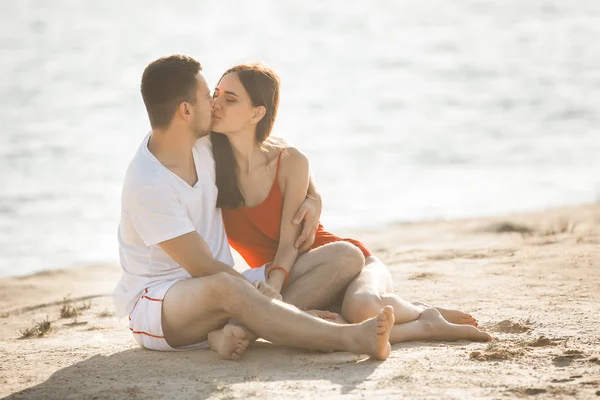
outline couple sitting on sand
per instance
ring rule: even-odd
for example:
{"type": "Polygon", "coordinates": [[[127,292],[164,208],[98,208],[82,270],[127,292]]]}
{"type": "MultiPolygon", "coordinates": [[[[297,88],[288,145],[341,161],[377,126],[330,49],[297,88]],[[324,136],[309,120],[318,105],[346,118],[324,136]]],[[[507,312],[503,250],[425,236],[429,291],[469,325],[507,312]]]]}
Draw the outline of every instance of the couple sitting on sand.
{"type": "Polygon", "coordinates": [[[327,351],[342,350],[386,360],[390,353],[390,343],[417,340],[491,340],[490,335],[478,329],[476,320],[465,313],[405,301],[394,293],[391,276],[386,266],[358,241],[338,237],[324,230],[318,221],[321,207],[320,197],[311,181],[308,160],[303,153],[270,136],[279,104],[279,78],[273,70],[259,65],[237,65],[223,74],[212,94],[202,73],[200,63],[187,56],[176,55],[161,58],[148,65],[142,76],[141,91],[152,129],[141,144],[127,171],[122,192],[122,212],[118,236],[122,269],[122,276],[114,293],[118,314],[129,317],[130,328],[136,341],[148,349],[170,351],[210,347],[225,359],[238,359],[254,338],[261,337],[280,345],[327,351]],[[242,274],[234,270],[229,243],[243,256],[251,268],[242,274]],[[341,315],[321,310],[341,306],[341,315]]]}

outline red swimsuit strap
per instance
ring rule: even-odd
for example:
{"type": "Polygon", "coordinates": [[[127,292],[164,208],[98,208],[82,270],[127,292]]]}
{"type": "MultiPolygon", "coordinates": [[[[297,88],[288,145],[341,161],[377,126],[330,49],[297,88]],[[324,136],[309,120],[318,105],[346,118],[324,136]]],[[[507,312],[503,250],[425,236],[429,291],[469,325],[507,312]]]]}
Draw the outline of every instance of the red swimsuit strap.
{"type": "Polygon", "coordinates": [[[278,175],[281,159],[281,157],[285,149],[283,147],[283,150],[282,148],[278,157],[278,159],[275,178],[274,184],[278,184],[278,175]]]}

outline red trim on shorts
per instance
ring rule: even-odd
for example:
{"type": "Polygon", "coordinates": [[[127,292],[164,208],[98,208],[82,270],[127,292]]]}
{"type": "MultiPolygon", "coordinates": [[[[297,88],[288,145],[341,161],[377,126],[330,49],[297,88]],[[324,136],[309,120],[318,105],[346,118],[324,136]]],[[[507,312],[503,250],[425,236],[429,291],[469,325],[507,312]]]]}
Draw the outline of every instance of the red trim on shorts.
{"type": "Polygon", "coordinates": [[[143,299],[147,299],[153,301],[161,302],[164,300],[160,299],[153,298],[143,295],[145,296],[142,296],[143,299]]]}
{"type": "Polygon", "coordinates": [[[132,332],[134,334],[143,334],[149,336],[153,338],[163,339],[165,337],[163,336],[159,336],[151,334],[146,332],[140,331],[135,331],[131,328],[129,328],[132,332]]]}

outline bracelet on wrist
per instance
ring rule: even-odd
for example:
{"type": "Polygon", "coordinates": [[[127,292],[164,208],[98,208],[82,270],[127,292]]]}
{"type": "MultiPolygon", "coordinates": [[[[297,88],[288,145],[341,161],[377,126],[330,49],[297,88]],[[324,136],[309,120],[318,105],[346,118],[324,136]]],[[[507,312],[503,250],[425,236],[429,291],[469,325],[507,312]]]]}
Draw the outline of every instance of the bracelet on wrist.
{"type": "Polygon", "coordinates": [[[275,270],[280,270],[284,272],[285,274],[285,279],[282,289],[286,287],[289,283],[290,276],[289,275],[288,271],[284,268],[280,266],[273,266],[269,268],[266,275],[266,276],[268,280],[270,278],[270,274],[275,270]]]}

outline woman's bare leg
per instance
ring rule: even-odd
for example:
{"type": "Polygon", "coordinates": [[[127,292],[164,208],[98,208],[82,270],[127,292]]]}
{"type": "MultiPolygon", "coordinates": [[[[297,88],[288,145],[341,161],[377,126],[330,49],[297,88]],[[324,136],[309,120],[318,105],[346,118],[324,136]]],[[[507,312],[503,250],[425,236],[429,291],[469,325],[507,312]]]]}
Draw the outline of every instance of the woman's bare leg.
{"type": "Polygon", "coordinates": [[[362,271],[354,281],[347,287],[342,305],[342,316],[350,322],[355,322],[364,320],[372,316],[373,310],[381,304],[392,305],[394,309],[396,324],[408,322],[418,319],[425,307],[415,305],[401,298],[393,293],[393,286],[391,276],[387,268],[376,258],[371,256],[367,260],[366,264],[362,271]]]}
{"type": "Polygon", "coordinates": [[[281,293],[285,302],[296,306],[301,309],[324,309],[330,306],[334,300],[340,296],[351,282],[355,279],[362,270],[365,264],[364,256],[356,246],[345,242],[335,242],[310,250],[298,257],[290,273],[290,283],[281,293]]]}
{"type": "Polygon", "coordinates": [[[396,324],[393,328],[390,337],[390,343],[397,343],[411,341],[429,340],[446,341],[460,340],[483,341],[489,341],[493,338],[488,334],[471,325],[463,325],[453,324],[445,320],[437,309],[433,308],[427,308],[420,316],[417,320],[401,324],[396,324]]]}
{"type": "Polygon", "coordinates": [[[387,268],[381,261],[374,257],[369,257],[362,272],[347,288],[342,307],[342,316],[350,322],[357,322],[372,316],[373,310],[384,305],[393,305],[396,322],[389,339],[393,343],[415,340],[490,340],[492,337],[472,326],[477,322],[469,315],[456,310],[436,309],[422,303],[411,303],[394,294],[391,276],[387,268]],[[461,325],[452,322],[461,321],[461,325]],[[453,321],[446,321],[446,317],[453,321]]]}

